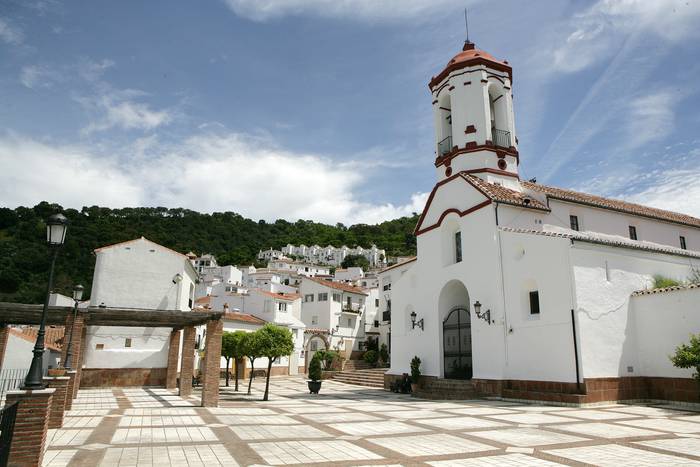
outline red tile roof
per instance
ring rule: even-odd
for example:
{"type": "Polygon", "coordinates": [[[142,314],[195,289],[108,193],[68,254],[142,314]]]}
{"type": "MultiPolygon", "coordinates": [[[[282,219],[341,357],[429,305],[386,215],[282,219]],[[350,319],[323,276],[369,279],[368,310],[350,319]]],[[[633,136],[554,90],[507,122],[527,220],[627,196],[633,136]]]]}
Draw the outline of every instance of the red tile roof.
{"type": "Polygon", "coordinates": [[[262,325],[266,323],[266,321],[252,315],[244,313],[228,311],[223,314],[222,318],[223,320],[243,322],[250,324],[262,325]]]}
{"type": "MultiPolygon", "coordinates": [[[[45,329],[45,348],[59,352],[62,350],[65,330],[63,326],[50,326],[45,329]]],[[[10,333],[29,342],[34,343],[36,342],[38,331],[38,327],[33,327],[17,328],[10,328],[10,333]]]]}
{"type": "Polygon", "coordinates": [[[462,172],[460,172],[460,176],[491,200],[501,203],[514,205],[534,209],[549,211],[548,207],[539,201],[524,193],[513,190],[500,185],[490,183],[474,175],[462,172]]]}
{"type": "Polygon", "coordinates": [[[293,293],[276,293],[260,289],[252,289],[265,295],[278,299],[288,301],[293,301],[302,297],[299,294],[293,293]]]}
{"type": "Polygon", "coordinates": [[[684,214],[660,209],[641,205],[611,198],[607,198],[560,188],[552,187],[530,182],[522,181],[521,184],[525,188],[545,194],[548,198],[591,206],[659,220],[696,227],[700,227],[700,219],[684,214]]]}
{"type": "Polygon", "coordinates": [[[344,283],[336,282],[314,278],[315,277],[305,277],[304,280],[309,280],[328,287],[331,288],[347,292],[352,293],[363,295],[369,295],[364,290],[344,283]]]}

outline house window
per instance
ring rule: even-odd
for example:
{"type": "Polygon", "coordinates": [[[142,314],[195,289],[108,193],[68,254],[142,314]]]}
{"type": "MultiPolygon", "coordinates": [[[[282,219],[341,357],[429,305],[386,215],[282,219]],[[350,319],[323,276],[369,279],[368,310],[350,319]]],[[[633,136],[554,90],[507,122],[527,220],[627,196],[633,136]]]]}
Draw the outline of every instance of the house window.
{"type": "Polygon", "coordinates": [[[379,305],[379,299],[377,299],[379,298],[375,299],[375,307],[377,307],[378,309],[379,305]]]}
{"type": "Polygon", "coordinates": [[[387,301],[387,311],[390,311],[391,309],[391,301],[389,298],[387,301]]]}
{"type": "Polygon", "coordinates": [[[578,216],[574,215],[570,215],[570,226],[572,230],[579,231],[579,225],[578,216]]]}
{"type": "Polygon", "coordinates": [[[350,309],[352,304],[351,302],[351,298],[349,295],[346,299],[346,306],[349,310],[350,309]]]}
{"type": "Polygon", "coordinates": [[[629,226],[629,235],[630,239],[635,240],[637,240],[637,234],[636,227],[634,226],[629,226]]]}
{"type": "Polygon", "coordinates": [[[324,301],[328,301],[328,293],[319,293],[318,296],[318,300],[319,302],[324,301]]]}
{"type": "Polygon", "coordinates": [[[332,300],[335,302],[341,302],[341,294],[339,293],[333,293],[332,296],[332,300]]]}
{"type": "Polygon", "coordinates": [[[530,307],[530,314],[533,315],[539,315],[540,313],[539,295],[538,291],[531,291],[530,293],[529,291],[530,307]]]}
{"type": "Polygon", "coordinates": [[[130,338],[125,338],[125,342],[124,347],[128,348],[132,347],[132,339],[130,338]]]}
{"type": "Polygon", "coordinates": [[[383,291],[387,291],[391,290],[391,283],[387,284],[383,286],[383,291]]]}
{"type": "Polygon", "coordinates": [[[687,250],[686,240],[684,236],[681,236],[679,237],[680,241],[680,247],[685,250],[686,248],[687,250]]]}
{"type": "Polygon", "coordinates": [[[96,343],[95,349],[98,350],[103,350],[104,348],[104,344],[100,343],[98,343],[97,345],[96,343]]]}
{"type": "Polygon", "coordinates": [[[455,262],[458,263],[462,261],[462,250],[461,235],[461,231],[459,231],[455,233],[454,242],[455,240],[455,262]]]}
{"type": "Polygon", "coordinates": [[[352,320],[353,319],[349,318],[347,320],[347,326],[348,328],[352,328],[352,320]]]}
{"type": "Polygon", "coordinates": [[[318,316],[312,316],[311,324],[313,325],[317,325],[318,323],[318,316]]]}
{"type": "Polygon", "coordinates": [[[374,320],[373,325],[373,327],[378,328],[379,326],[379,322],[378,320],[374,320]]]}
{"type": "Polygon", "coordinates": [[[312,294],[306,294],[304,298],[304,302],[313,302],[314,300],[314,295],[312,294]]]}
{"type": "Polygon", "coordinates": [[[284,312],[288,311],[287,310],[287,303],[279,303],[278,306],[279,311],[284,312]]]}

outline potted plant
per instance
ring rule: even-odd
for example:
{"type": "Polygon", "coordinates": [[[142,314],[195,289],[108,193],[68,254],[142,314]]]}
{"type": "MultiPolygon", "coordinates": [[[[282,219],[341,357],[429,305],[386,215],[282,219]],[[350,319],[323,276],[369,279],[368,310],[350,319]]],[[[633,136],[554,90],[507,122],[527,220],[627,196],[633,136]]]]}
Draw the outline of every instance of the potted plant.
{"type": "Polygon", "coordinates": [[[411,371],[411,391],[415,393],[418,387],[419,380],[421,373],[420,368],[421,362],[420,357],[414,356],[410,363],[411,371]]]}
{"type": "Polygon", "coordinates": [[[49,368],[47,372],[48,376],[51,377],[61,377],[66,375],[67,371],[63,366],[60,366],[56,368],[49,368]]]}
{"type": "Polygon", "coordinates": [[[320,390],[322,382],[322,372],[320,359],[315,354],[309,365],[308,376],[309,376],[308,387],[311,394],[318,394],[320,390]]]}

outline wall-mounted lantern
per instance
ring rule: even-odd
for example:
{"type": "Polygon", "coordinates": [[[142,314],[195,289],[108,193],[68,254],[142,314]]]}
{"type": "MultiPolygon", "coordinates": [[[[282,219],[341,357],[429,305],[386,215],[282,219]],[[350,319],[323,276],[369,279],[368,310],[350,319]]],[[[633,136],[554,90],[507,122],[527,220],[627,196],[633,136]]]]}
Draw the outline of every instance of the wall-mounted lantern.
{"type": "Polygon", "coordinates": [[[417,315],[416,311],[412,311],[410,315],[411,317],[412,329],[414,329],[419,326],[421,330],[424,330],[424,319],[422,318],[418,321],[416,321],[417,315]]]}
{"type": "Polygon", "coordinates": [[[482,307],[481,303],[477,300],[473,305],[475,313],[477,317],[477,318],[482,319],[488,323],[490,325],[492,322],[490,315],[490,309],[489,309],[482,313],[481,311],[481,307],[482,307]]]}

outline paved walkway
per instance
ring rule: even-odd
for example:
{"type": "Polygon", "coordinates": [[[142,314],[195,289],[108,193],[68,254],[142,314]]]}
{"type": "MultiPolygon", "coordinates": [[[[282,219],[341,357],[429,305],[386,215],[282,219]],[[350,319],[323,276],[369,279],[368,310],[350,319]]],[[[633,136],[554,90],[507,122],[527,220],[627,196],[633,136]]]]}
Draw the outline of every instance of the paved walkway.
{"type": "Polygon", "coordinates": [[[250,398],[227,389],[222,393],[221,408],[197,408],[198,395],[185,400],[164,389],[130,389],[82,390],[67,417],[64,429],[51,431],[45,462],[47,466],[79,466],[224,465],[228,466],[277,465],[359,466],[367,465],[496,466],[533,466],[578,465],[625,466],[700,465],[700,414],[647,406],[613,405],[588,409],[531,405],[494,401],[443,402],[422,400],[372,389],[324,380],[320,396],[309,395],[303,377],[284,377],[271,380],[271,401],[260,402],[264,379],[254,383],[254,397],[250,398]]]}

